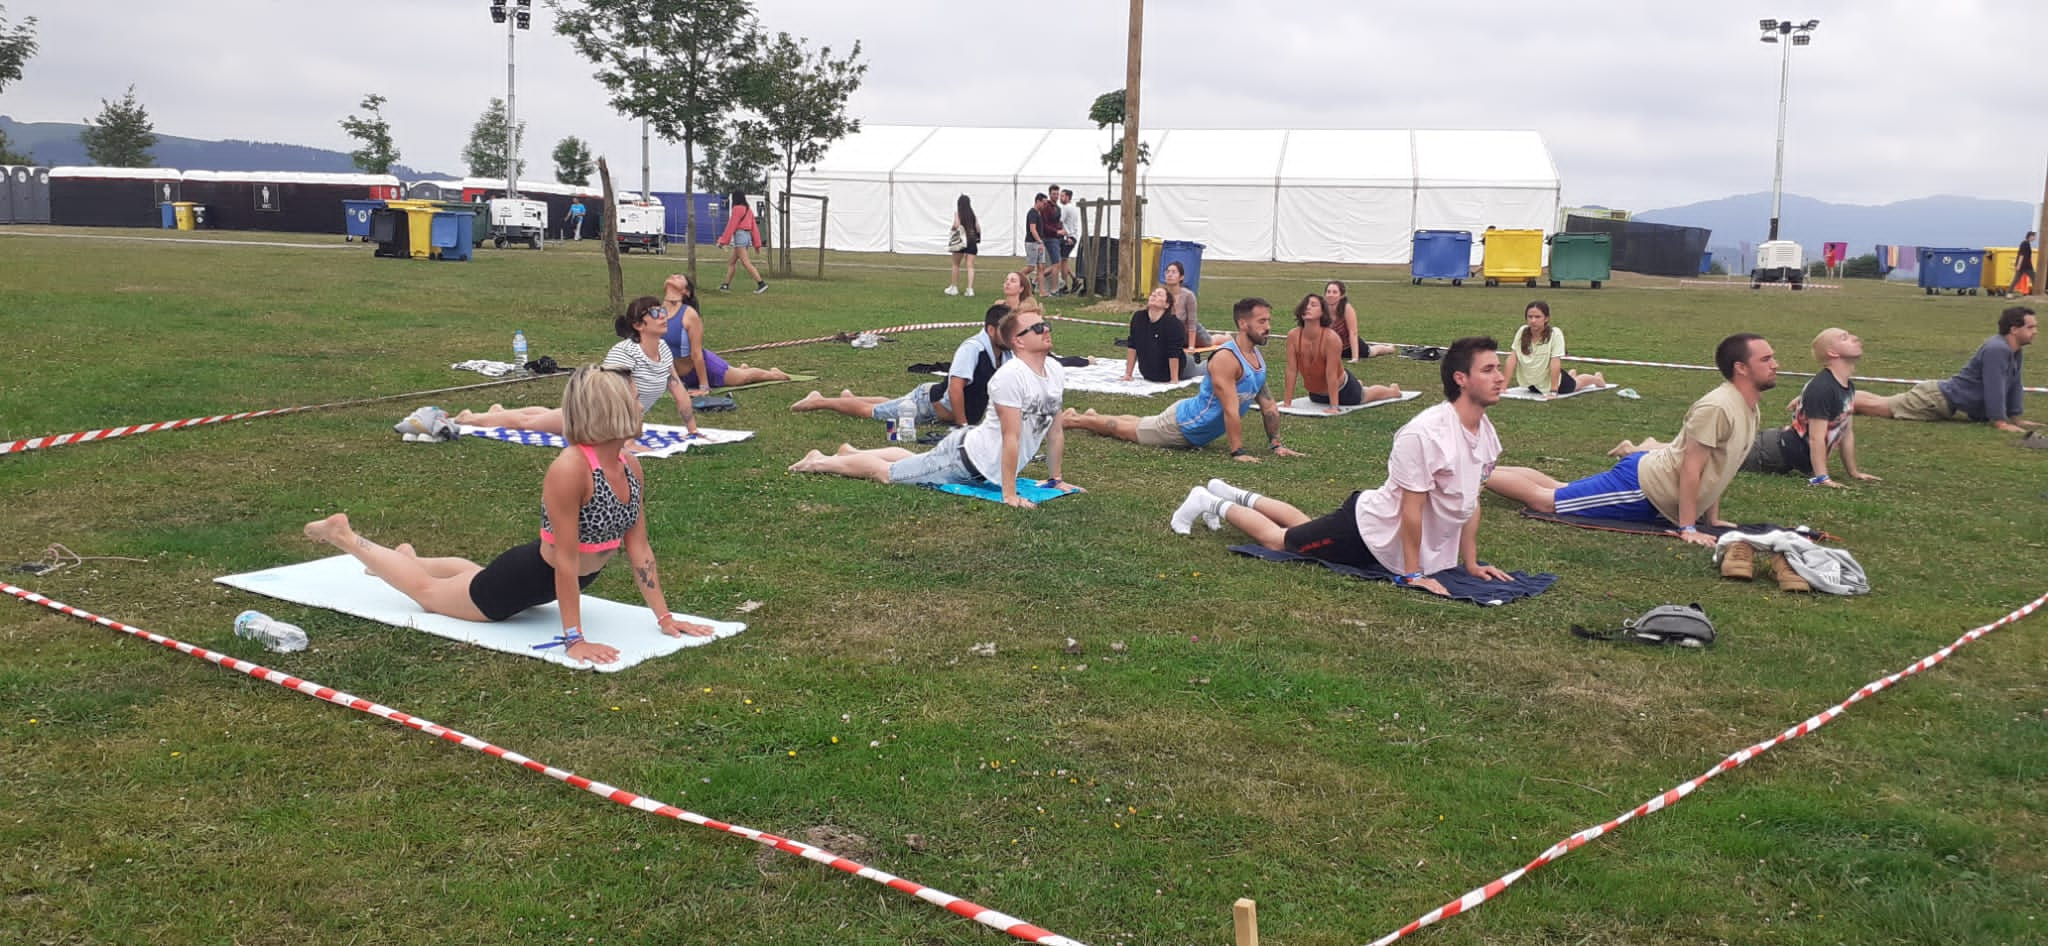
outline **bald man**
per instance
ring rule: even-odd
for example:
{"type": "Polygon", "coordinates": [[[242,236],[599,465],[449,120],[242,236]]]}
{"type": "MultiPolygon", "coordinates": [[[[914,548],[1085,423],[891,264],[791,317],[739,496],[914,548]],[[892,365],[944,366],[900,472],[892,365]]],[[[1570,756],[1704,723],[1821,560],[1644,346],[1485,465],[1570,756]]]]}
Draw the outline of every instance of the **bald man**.
{"type": "Polygon", "coordinates": [[[1880,478],[1859,470],[1856,458],[1852,406],[1857,395],[1852,379],[1864,349],[1861,338],[1841,328],[1827,328],[1816,336],[1811,347],[1821,369],[1792,404],[1793,423],[1761,432],[1742,467],[1744,471],[1804,475],[1813,486],[1841,488],[1845,485],[1831,476],[1827,457],[1838,450],[1846,476],[1860,481],[1876,481],[1880,478]]]}

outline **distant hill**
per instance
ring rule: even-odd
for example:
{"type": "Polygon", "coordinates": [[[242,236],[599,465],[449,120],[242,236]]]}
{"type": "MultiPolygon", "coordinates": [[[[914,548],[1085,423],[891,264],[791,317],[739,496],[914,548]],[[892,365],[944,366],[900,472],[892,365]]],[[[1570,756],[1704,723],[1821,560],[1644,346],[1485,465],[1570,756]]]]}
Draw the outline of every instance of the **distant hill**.
{"type": "MultiPolygon", "coordinates": [[[[1811,259],[1817,259],[1824,241],[1848,242],[1852,256],[1873,252],[1876,244],[1975,247],[2015,245],[2033,224],[2034,207],[2028,203],[1953,196],[1934,196],[1875,206],[1837,204],[1786,193],[1781,204],[1781,237],[1801,243],[1811,259]]],[[[1710,228],[1716,259],[1731,259],[1739,242],[1759,243],[1767,239],[1771,196],[1763,192],[1638,213],[1635,220],[1710,228]]]]}
{"type": "MultiPolygon", "coordinates": [[[[348,153],[288,144],[237,140],[210,141],[161,134],[152,152],[157,166],[186,170],[251,171],[290,171],[340,173],[357,172],[348,153]]],[[[31,155],[40,166],[90,165],[79,137],[86,125],[70,123],[24,123],[0,114],[0,132],[4,132],[12,150],[31,155]]],[[[457,177],[462,175],[423,171],[399,164],[391,172],[403,180],[457,177]]]]}

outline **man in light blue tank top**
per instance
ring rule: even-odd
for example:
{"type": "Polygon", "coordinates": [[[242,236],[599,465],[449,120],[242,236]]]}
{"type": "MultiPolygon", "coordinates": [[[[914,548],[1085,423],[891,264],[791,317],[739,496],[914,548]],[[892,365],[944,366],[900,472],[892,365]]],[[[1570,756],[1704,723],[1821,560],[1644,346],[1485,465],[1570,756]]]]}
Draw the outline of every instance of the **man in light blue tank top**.
{"type": "Polygon", "coordinates": [[[1261,412],[1270,451],[1278,456],[1302,456],[1280,443],[1278,406],[1266,390],[1267,365],[1261,349],[1271,334],[1271,306],[1266,300],[1254,297],[1239,300],[1232,309],[1237,331],[1212,358],[1197,393],[1154,416],[1111,415],[1067,410],[1062,417],[1062,426],[1150,446],[1197,448],[1217,439],[1224,440],[1233,458],[1243,462],[1258,462],[1245,446],[1242,417],[1255,405],[1261,412]]]}

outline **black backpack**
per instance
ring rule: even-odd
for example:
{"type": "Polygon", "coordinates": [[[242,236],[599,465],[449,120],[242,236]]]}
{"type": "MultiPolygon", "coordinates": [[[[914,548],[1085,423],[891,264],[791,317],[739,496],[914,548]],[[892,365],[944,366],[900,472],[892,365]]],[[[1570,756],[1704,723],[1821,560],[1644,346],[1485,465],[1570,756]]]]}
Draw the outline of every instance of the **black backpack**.
{"type": "Polygon", "coordinates": [[[1570,629],[1575,636],[1592,640],[1627,641],[1653,645],[1666,644],[1695,648],[1711,646],[1716,636],[1712,622],[1697,603],[1687,605],[1664,605],[1654,608],[1637,618],[1625,621],[1622,628],[1610,631],[1593,631],[1576,624],[1570,629]]]}

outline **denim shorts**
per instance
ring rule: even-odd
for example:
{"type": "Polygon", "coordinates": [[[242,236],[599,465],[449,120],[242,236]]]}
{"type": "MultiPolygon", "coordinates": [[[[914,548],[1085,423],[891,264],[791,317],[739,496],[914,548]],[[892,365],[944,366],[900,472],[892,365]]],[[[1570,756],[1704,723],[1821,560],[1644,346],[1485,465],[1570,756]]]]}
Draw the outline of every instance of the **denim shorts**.
{"type": "Polygon", "coordinates": [[[891,464],[889,468],[890,482],[897,484],[931,486],[950,484],[973,485],[985,482],[985,478],[971,466],[965,455],[963,444],[967,428],[961,428],[948,436],[928,452],[914,455],[891,464]]]}
{"type": "Polygon", "coordinates": [[[906,401],[913,406],[916,426],[929,427],[938,424],[932,401],[932,393],[939,383],[919,385],[906,396],[875,405],[871,410],[871,418],[885,422],[899,420],[906,401]]]}
{"type": "Polygon", "coordinates": [[[738,248],[751,248],[753,245],[752,235],[751,231],[741,230],[734,233],[731,245],[738,248]]]}

